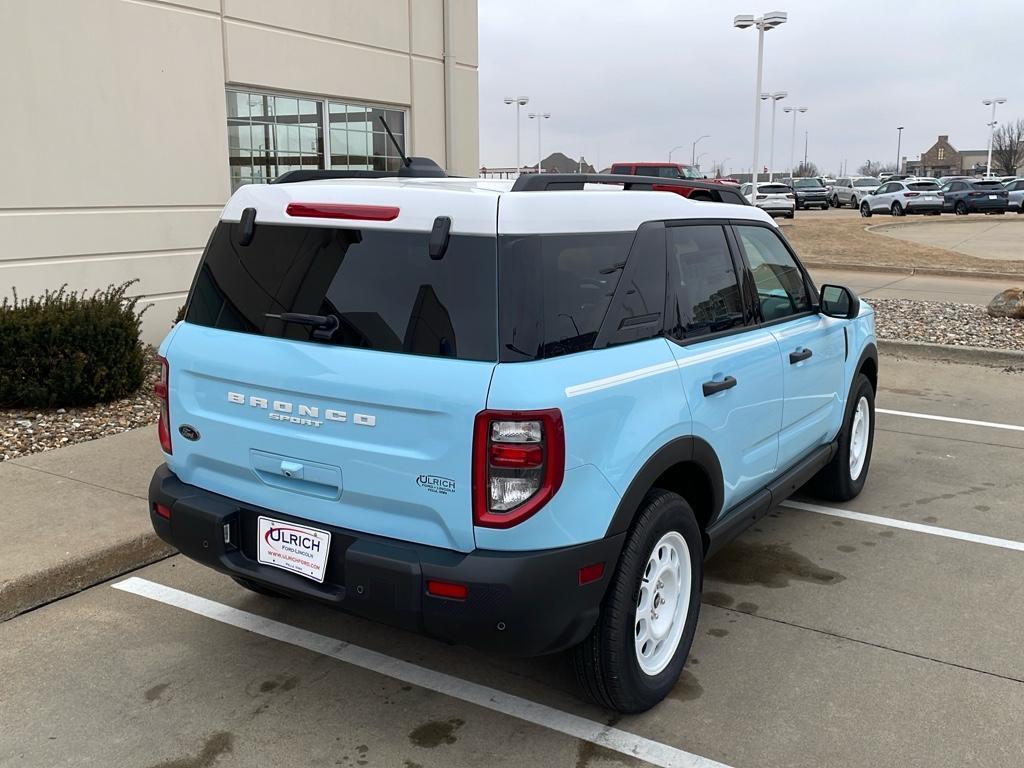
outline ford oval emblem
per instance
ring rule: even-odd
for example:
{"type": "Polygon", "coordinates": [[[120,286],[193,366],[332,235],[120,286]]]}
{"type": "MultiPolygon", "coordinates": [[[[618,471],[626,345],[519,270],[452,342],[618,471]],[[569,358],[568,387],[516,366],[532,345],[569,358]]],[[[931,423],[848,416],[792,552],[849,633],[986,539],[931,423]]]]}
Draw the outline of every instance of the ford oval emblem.
{"type": "Polygon", "coordinates": [[[179,432],[186,440],[195,441],[199,440],[201,436],[197,429],[189,425],[186,424],[179,427],[179,432]]]}

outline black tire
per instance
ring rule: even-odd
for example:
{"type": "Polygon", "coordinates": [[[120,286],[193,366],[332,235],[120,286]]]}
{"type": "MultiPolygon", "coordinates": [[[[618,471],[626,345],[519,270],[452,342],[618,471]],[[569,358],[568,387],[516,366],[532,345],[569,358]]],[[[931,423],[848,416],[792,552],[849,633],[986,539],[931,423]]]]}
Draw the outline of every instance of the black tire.
{"type": "Polygon", "coordinates": [[[967,215],[968,211],[966,203],[962,200],[957,201],[954,207],[954,213],[957,215],[967,215]]]}
{"type": "Polygon", "coordinates": [[[258,583],[245,578],[232,576],[232,580],[242,587],[246,589],[264,596],[279,598],[287,597],[285,595],[262,585],[258,583]]]}
{"type": "Polygon", "coordinates": [[[906,215],[902,206],[898,201],[894,201],[891,207],[890,211],[892,216],[897,217],[901,217],[906,215]]]}
{"type": "Polygon", "coordinates": [[[856,196],[851,196],[850,201],[850,207],[855,210],[858,208],[858,202],[856,196]]]}
{"type": "Polygon", "coordinates": [[[860,213],[863,218],[871,218],[872,214],[870,207],[867,202],[863,202],[860,207],[860,213]]]}
{"type": "Polygon", "coordinates": [[[857,375],[852,387],[842,427],[838,436],[838,450],[832,459],[811,481],[809,488],[817,497],[832,501],[847,501],[856,497],[862,491],[868,472],[872,453],[875,417],[875,393],[870,381],[863,373],[857,375]],[[862,398],[866,401],[869,418],[867,432],[866,455],[856,477],[852,477],[850,458],[852,430],[857,407],[862,398]]]}
{"type": "Polygon", "coordinates": [[[791,211],[784,214],[785,218],[789,219],[793,219],[795,216],[795,211],[791,211]]]}
{"type": "Polygon", "coordinates": [[[601,613],[595,626],[586,639],[570,651],[570,659],[582,693],[598,705],[623,713],[645,712],[662,700],[677,683],[692,644],[699,615],[703,570],[703,547],[701,533],[691,508],[680,495],[654,487],[644,499],[625,544],[601,607],[601,613]],[[677,532],[686,544],[690,562],[690,591],[685,622],[677,647],[666,667],[657,675],[647,675],[639,666],[635,644],[637,628],[636,613],[646,567],[656,545],[670,532],[677,532]]]}

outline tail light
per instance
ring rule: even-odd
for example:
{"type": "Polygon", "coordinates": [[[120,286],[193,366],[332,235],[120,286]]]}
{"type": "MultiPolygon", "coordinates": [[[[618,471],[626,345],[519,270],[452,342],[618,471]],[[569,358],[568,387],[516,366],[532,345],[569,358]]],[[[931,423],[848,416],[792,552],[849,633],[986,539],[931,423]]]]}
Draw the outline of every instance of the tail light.
{"type": "Polygon", "coordinates": [[[758,194],[757,196],[756,194],[756,199],[761,200],[766,199],[767,197],[767,195],[763,194],[758,194]]]}
{"type": "Polygon", "coordinates": [[[784,196],[788,199],[794,199],[794,194],[787,194],[784,196]]]}
{"type": "Polygon", "coordinates": [[[532,411],[506,411],[486,410],[477,414],[474,426],[473,465],[473,514],[476,525],[494,528],[509,528],[529,518],[554,496],[561,484],[564,472],[564,430],[560,411],[555,409],[532,411]]]}
{"type": "Polygon", "coordinates": [[[973,198],[974,197],[978,197],[982,196],[987,193],[977,191],[973,191],[968,193],[968,196],[973,198]]]}
{"type": "Polygon", "coordinates": [[[906,198],[910,198],[919,196],[920,193],[916,192],[904,192],[903,195],[906,198]]]}
{"type": "Polygon", "coordinates": [[[172,454],[172,448],[170,432],[169,405],[169,368],[166,359],[160,356],[159,360],[161,368],[160,378],[154,386],[154,392],[160,400],[160,408],[158,422],[158,432],[161,448],[165,454],[172,454]]]}

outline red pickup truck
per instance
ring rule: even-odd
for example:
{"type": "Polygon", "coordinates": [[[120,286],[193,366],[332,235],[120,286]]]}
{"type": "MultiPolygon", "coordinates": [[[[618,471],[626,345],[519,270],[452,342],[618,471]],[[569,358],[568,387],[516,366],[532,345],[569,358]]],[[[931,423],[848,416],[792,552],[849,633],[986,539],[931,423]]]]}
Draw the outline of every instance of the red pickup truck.
{"type": "MultiPolygon", "coordinates": [[[[731,179],[705,179],[694,166],[664,162],[633,162],[631,163],[615,163],[611,166],[610,173],[620,175],[632,175],[678,179],[696,179],[718,183],[737,183],[731,179]]],[[[690,188],[683,186],[662,186],[654,184],[651,189],[662,191],[670,191],[694,199],[711,199],[706,190],[690,188]]]]}

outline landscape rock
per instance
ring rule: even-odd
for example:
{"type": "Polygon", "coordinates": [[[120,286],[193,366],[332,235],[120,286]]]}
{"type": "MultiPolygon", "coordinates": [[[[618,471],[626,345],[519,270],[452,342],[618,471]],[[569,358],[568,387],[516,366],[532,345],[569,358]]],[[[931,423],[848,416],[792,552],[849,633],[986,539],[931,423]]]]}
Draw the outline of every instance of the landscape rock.
{"type": "Polygon", "coordinates": [[[987,306],[987,311],[990,316],[1018,319],[1024,319],[1024,288],[1017,287],[1004,290],[993,298],[987,306]]]}

